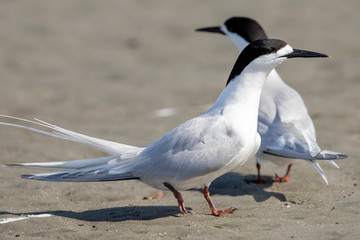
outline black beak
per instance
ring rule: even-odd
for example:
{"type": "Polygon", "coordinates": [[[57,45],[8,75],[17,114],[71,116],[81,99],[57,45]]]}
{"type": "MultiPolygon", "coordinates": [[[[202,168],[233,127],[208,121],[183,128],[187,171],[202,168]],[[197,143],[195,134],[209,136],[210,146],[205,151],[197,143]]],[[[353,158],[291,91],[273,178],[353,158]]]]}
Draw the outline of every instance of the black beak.
{"type": "Polygon", "coordinates": [[[215,26],[217,27],[209,27],[196,29],[195,31],[201,31],[206,32],[219,33],[225,35],[225,34],[220,28],[220,26],[215,26]]]}
{"type": "Polygon", "coordinates": [[[310,51],[295,49],[293,49],[293,52],[283,56],[281,57],[294,58],[311,58],[320,57],[324,57],[328,58],[329,56],[324,54],[310,51]]]}

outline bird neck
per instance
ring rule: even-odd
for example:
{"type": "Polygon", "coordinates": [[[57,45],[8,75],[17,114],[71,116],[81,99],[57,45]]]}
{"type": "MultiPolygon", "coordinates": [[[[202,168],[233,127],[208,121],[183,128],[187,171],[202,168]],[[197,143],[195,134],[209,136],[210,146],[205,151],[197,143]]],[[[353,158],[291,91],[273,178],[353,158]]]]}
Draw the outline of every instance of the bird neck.
{"type": "Polygon", "coordinates": [[[222,92],[211,109],[206,113],[212,115],[214,114],[223,116],[226,120],[228,125],[235,132],[242,134],[238,135],[244,137],[243,141],[255,141],[257,130],[257,123],[260,98],[261,92],[268,74],[265,72],[249,72],[238,76],[229,83],[222,92]]]}
{"type": "Polygon", "coordinates": [[[244,49],[249,43],[248,41],[247,41],[243,38],[238,36],[238,35],[233,33],[230,33],[229,32],[228,37],[233,44],[238,48],[239,53],[241,53],[244,49]]]}
{"type": "MultiPolygon", "coordinates": [[[[220,108],[218,107],[225,109],[232,106],[241,106],[245,108],[258,108],[260,97],[261,91],[265,83],[267,77],[269,73],[266,71],[246,71],[232,79],[222,92],[216,101],[213,107],[220,108]]],[[[236,110],[241,112],[241,109],[236,110]]]]}
{"type": "Polygon", "coordinates": [[[265,89],[264,90],[268,96],[272,96],[273,99],[276,99],[280,97],[285,97],[284,92],[288,91],[289,87],[281,78],[275,69],[268,74],[268,76],[263,89],[265,89]]]}

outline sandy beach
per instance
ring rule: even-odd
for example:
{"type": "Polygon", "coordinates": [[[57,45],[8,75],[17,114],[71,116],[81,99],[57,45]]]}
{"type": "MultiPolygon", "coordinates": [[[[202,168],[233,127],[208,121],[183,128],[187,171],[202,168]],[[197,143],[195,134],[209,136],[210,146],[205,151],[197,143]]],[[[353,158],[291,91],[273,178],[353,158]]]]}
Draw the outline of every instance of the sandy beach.
{"type": "MultiPolygon", "coordinates": [[[[360,235],[360,167],[359,163],[360,129],[360,2],[355,0],[287,1],[283,0],[265,1],[174,1],[116,0],[102,1],[89,0],[69,1],[28,0],[8,1],[0,1],[0,113],[30,119],[35,117],[65,128],[92,136],[136,146],[145,146],[181,123],[205,112],[223,89],[238,52],[229,40],[220,35],[194,32],[196,28],[219,25],[231,16],[246,16],[258,20],[271,38],[283,39],[296,48],[318,51],[331,55],[329,59],[302,59],[287,61],[277,68],[282,78],[302,95],[316,127],[318,142],[322,148],[349,154],[349,159],[337,161],[341,169],[337,169],[326,162],[320,162],[329,181],[327,186],[319,174],[306,161],[295,161],[288,183],[247,184],[244,179],[256,175],[255,159],[214,181],[210,188],[213,201],[218,208],[237,207],[237,212],[219,218],[208,214],[208,206],[200,191],[192,190],[182,192],[186,207],[193,213],[185,216],[179,213],[176,201],[171,192],[166,192],[163,198],[143,201],[143,197],[156,190],[138,180],[100,183],[58,183],[23,180],[20,175],[39,171],[14,168],[0,168],[0,239],[266,239],[358,239],[360,235]]],[[[63,161],[101,157],[105,154],[86,146],[15,128],[0,126],[0,163],[63,161]]],[[[283,175],[287,166],[265,164],[261,172],[266,176],[283,175]]]]}

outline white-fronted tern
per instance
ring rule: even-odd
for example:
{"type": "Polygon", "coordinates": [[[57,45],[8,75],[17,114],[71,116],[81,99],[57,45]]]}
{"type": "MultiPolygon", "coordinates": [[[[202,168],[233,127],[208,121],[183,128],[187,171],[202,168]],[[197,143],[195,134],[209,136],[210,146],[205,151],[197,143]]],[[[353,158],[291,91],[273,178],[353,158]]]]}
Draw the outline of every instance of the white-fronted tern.
{"type": "Polygon", "coordinates": [[[216,216],[234,212],[236,208],[216,209],[210,199],[209,186],[213,180],[241,165],[256,153],[260,145],[260,137],[257,131],[258,110],[261,91],[268,75],[274,68],[288,58],[303,57],[328,57],[324,54],[294,49],[282,40],[266,39],[252,42],[242,51],[235,64],[228,79],[226,86],[212,107],[205,113],[180,125],[146,147],[136,147],[96,138],[73,132],[37,119],[33,121],[1,115],[4,117],[16,119],[47,128],[49,130],[44,130],[8,122],[0,122],[0,124],[21,128],[68,140],[85,144],[103,151],[109,155],[101,158],[59,162],[47,162],[10,164],[6,166],[53,170],[61,172],[21,175],[26,179],[53,181],[83,182],[102,181],[110,181],[134,179],[139,179],[155,188],[172,191],[178,202],[179,208],[182,213],[187,213],[181,193],[177,191],[204,187],[204,196],[210,207],[210,212],[216,216]]]}
{"type": "MultiPolygon", "coordinates": [[[[262,183],[266,181],[260,174],[260,167],[263,161],[270,161],[277,164],[289,163],[286,175],[283,178],[276,175],[274,181],[279,182],[285,182],[289,180],[289,175],[293,160],[298,159],[305,160],[311,164],[322,177],[324,181],[328,184],[327,178],[317,160],[326,160],[338,169],[340,167],[332,160],[337,159],[346,159],[348,156],[344,154],[327,150],[322,151],[317,142],[314,125],[302,98],[298,92],[285,83],[274,69],[269,75],[262,92],[260,101],[258,121],[258,131],[261,137],[261,145],[256,155],[258,178],[250,182],[262,183]]],[[[220,26],[196,29],[200,31],[219,33],[228,37],[236,46],[240,53],[250,43],[259,39],[267,39],[267,35],[259,23],[252,19],[244,17],[232,17],[220,26]]]]}

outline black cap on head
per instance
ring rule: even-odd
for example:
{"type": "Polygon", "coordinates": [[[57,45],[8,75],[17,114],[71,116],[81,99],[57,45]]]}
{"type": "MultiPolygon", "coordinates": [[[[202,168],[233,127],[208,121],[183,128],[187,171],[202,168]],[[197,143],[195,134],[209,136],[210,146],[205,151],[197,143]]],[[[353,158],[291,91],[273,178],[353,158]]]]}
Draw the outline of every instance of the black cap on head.
{"type": "Polygon", "coordinates": [[[244,17],[233,17],[229,19],[224,23],[228,30],[229,31],[233,33],[236,33],[243,37],[244,39],[250,43],[256,40],[261,39],[266,39],[268,38],[265,32],[258,22],[250,18],[244,17]]]}
{"type": "MultiPolygon", "coordinates": [[[[256,40],[261,39],[267,39],[267,36],[265,32],[258,22],[252,19],[244,17],[233,17],[229,19],[224,23],[229,32],[235,33],[239,35],[245,39],[246,41],[250,43],[256,40]]],[[[220,26],[216,26],[214,27],[209,27],[196,29],[195,31],[199,31],[215,33],[226,34],[222,31],[220,26]]]]}
{"type": "Polygon", "coordinates": [[[231,72],[227,82],[226,85],[237,76],[241,73],[246,66],[255,59],[260,56],[276,52],[287,45],[287,43],[281,40],[275,39],[261,39],[255,41],[251,43],[243,50],[235,63],[235,64],[231,72]]]}
{"type": "MultiPolygon", "coordinates": [[[[261,39],[255,41],[251,43],[242,51],[235,64],[231,72],[226,85],[237,76],[241,73],[246,66],[255,59],[263,55],[274,53],[283,48],[288,44],[282,40],[274,39],[261,39]]],[[[326,57],[330,57],[324,54],[310,51],[297,49],[293,49],[293,52],[277,57],[280,58],[311,58],[326,57]]]]}

